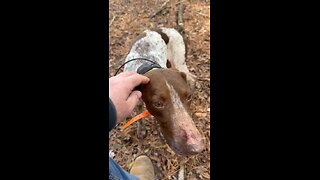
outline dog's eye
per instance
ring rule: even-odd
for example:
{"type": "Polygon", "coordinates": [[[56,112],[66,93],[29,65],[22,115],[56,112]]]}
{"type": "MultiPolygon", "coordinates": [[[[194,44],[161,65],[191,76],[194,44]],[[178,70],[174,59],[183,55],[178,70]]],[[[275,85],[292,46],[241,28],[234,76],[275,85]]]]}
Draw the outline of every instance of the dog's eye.
{"type": "Polygon", "coordinates": [[[153,104],[154,107],[159,109],[164,108],[164,103],[160,101],[158,101],[154,103],[153,104]]]}

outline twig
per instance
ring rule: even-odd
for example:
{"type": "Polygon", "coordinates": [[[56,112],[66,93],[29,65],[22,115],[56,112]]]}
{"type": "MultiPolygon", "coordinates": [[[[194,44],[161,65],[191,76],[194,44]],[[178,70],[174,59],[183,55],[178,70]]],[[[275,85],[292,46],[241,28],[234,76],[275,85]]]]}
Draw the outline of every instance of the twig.
{"type": "Polygon", "coordinates": [[[188,159],[183,158],[185,159],[181,161],[181,157],[180,159],[179,157],[180,160],[177,161],[180,161],[180,166],[179,166],[180,168],[176,167],[177,168],[173,168],[173,170],[168,172],[168,174],[167,174],[165,179],[168,179],[173,175],[179,171],[178,176],[178,177],[180,180],[181,167],[183,170],[183,172],[185,168],[184,167],[187,162],[193,157],[191,156],[191,157],[186,158],[188,159]]]}
{"type": "Polygon", "coordinates": [[[176,21],[177,25],[176,28],[178,31],[179,32],[182,34],[184,34],[183,21],[183,13],[186,7],[186,5],[182,4],[180,4],[176,13],[176,21]]]}
{"type": "Polygon", "coordinates": [[[165,179],[169,179],[170,177],[171,176],[178,172],[180,170],[178,169],[174,169],[173,167],[174,170],[170,172],[168,172],[168,174],[165,179]]]}
{"type": "Polygon", "coordinates": [[[197,77],[197,80],[202,81],[210,81],[210,78],[208,77],[197,77]]]}
{"type": "Polygon", "coordinates": [[[178,175],[178,180],[184,180],[185,171],[184,164],[182,164],[181,166],[180,164],[180,169],[178,175]]]}
{"type": "Polygon", "coordinates": [[[198,12],[199,15],[209,18],[209,16],[200,12],[198,12]]]}
{"type": "Polygon", "coordinates": [[[186,7],[186,5],[184,4],[180,4],[178,9],[177,16],[177,23],[179,26],[183,26],[183,14],[186,7]]]}
{"type": "Polygon", "coordinates": [[[178,2],[174,5],[177,5],[185,1],[186,0],[182,0],[178,2]]]}
{"type": "Polygon", "coordinates": [[[162,5],[160,9],[150,16],[149,17],[149,18],[153,18],[162,12],[163,10],[167,8],[167,3],[171,0],[166,0],[168,1],[165,1],[162,5]]]}
{"type": "Polygon", "coordinates": [[[116,15],[114,16],[113,17],[109,25],[109,28],[111,26],[117,16],[116,15]]]}

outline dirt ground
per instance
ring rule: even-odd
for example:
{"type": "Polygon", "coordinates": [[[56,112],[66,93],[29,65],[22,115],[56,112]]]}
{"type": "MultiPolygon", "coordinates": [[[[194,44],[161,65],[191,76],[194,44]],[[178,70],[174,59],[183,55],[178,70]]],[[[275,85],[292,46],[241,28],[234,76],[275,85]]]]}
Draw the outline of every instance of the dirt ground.
{"type": "MultiPolygon", "coordinates": [[[[159,131],[159,127],[156,121],[151,117],[142,119],[145,125],[147,135],[143,138],[137,135],[137,131],[138,121],[124,131],[120,130],[121,123],[110,133],[108,154],[121,166],[128,171],[132,165],[132,163],[137,156],[144,154],[150,157],[155,168],[156,179],[210,179],[210,0],[109,0],[109,77],[113,76],[115,72],[124,62],[125,57],[134,38],[147,29],[159,27],[172,27],[177,29],[177,13],[178,9],[184,6],[184,11],[180,11],[183,22],[180,26],[186,39],[187,49],[188,47],[186,63],[190,71],[198,77],[196,84],[196,89],[194,93],[191,106],[192,116],[198,129],[205,137],[206,148],[202,153],[194,156],[181,157],[174,153],[165,142],[159,131]]],[[[132,117],[140,113],[136,111],[132,115],[132,117]]]]}

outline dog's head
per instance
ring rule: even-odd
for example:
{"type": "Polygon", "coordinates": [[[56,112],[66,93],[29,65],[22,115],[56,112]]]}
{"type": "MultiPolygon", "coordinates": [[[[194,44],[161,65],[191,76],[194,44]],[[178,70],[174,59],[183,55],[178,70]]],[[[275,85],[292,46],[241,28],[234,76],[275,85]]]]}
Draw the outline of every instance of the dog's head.
{"type": "Polygon", "coordinates": [[[143,85],[142,98],[145,103],[148,110],[156,119],[159,122],[162,134],[171,148],[179,155],[190,155],[200,153],[204,148],[203,138],[195,125],[190,113],[191,90],[187,83],[187,78],[185,73],[172,69],[156,69],[145,74],[150,80],[149,84],[143,85]]]}

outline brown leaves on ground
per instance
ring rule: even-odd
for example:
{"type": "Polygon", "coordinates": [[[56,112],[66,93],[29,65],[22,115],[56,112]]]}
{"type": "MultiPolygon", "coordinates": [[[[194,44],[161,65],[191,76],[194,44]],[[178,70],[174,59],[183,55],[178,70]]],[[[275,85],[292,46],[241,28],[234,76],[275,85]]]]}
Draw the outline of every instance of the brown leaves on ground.
{"type": "MultiPolygon", "coordinates": [[[[210,179],[210,73],[210,1],[202,0],[109,0],[109,77],[111,77],[124,61],[129,49],[131,43],[140,33],[147,29],[159,27],[177,27],[177,21],[176,14],[181,2],[186,7],[183,14],[183,27],[188,49],[186,62],[190,71],[198,77],[196,84],[196,89],[193,95],[191,109],[193,118],[197,127],[206,139],[206,148],[204,152],[195,156],[181,157],[174,153],[165,142],[159,130],[159,126],[151,116],[143,119],[147,134],[144,139],[139,139],[137,135],[137,122],[132,125],[123,131],[119,129],[125,122],[121,123],[111,132],[109,140],[109,151],[115,161],[128,172],[135,158],[142,154],[146,155],[151,158],[154,166],[157,179],[178,179],[178,174],[180,169],[180,165],[184,165],[185,179],[210,179]],[[153,18],[149,17],[158,11],[166,1],[168,1],[165,8],[153,18]]],[[[142,113],[135,111],[131,116],[142,113]]]]}

